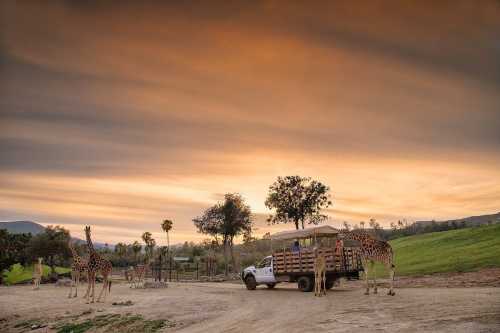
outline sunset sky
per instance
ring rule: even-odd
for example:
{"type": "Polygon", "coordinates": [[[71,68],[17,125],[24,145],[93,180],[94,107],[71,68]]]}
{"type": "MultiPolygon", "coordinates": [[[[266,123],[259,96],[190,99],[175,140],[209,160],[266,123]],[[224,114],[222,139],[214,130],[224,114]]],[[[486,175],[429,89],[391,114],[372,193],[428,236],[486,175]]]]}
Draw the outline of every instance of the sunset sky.
{"type": "Polygon", "coordinates": [[[269,186],[278,176],[295,175],[309,176],[330,185],[334,204],[328,212],[332,226],[376,218],[383,226],[399,219],[417,220],[454,218],[500,212],[500,1],[362,1],[350,2],[326,1],[175,1],[173,6],[160,1],[2,1],[0,8],[0,221],[31,220],[45,224],[63,224],[74,236],[83,237],[83,225],[93,225],[95,240],[113,243],[138,241],[143,231],[151,231],[159,244],[167,243],[159,225],[164,217],[173,219],[172,243],[207,238],[197,233],[191,220],[230,191],[243,194],[256,216],[256,235],[292,228],[293,224],[268,227],[264,221],[269,212],[263,205],[269,186]]]}

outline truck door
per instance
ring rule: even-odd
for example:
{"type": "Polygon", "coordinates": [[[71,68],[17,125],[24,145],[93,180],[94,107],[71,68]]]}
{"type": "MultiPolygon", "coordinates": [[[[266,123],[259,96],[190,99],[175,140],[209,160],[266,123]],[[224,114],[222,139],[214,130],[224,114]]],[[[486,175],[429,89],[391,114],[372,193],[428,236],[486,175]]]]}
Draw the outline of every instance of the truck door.
{"type": "Polygon", "coordinates": [[[257,284],[258,283],[275,283],[276,281],[273,273],[272,266],[272,257],[265,257],[257,266],[255,275],[257,284]]]}

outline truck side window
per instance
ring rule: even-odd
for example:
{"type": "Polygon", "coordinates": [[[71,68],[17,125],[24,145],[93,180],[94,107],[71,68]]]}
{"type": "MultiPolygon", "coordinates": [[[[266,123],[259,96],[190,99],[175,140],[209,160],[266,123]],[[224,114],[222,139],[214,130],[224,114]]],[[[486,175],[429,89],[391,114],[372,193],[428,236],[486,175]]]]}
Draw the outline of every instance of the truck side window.
{"type": "Polygon", "coordinates": [[[260,262],[257,267],[259,268],[270,267],[271,265],[271,260],[270,258],[266,258],[260,262]]]}

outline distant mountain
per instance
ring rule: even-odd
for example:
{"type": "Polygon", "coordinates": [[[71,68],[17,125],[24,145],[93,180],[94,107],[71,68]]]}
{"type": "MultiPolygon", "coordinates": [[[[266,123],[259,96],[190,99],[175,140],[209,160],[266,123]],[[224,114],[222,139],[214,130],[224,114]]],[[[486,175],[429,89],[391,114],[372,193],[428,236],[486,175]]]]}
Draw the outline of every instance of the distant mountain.
{"type": "Polygon", "coordinates": [[[500,211],[499,213],[493,214],[474,216],[472,216],[465,218],[451,220],[439,221],[416,221],[415,223],[423,226],[434,223],[451,224],[455,223],[459,225],[465,223],[465,225],[469,227],[485,225],[494,224],[500,223],[500,211]]]}
{"type": "MultiPolygon", "coordinates": [[[[30,233],[33,235],[35,235],[44,231],[45,227],[35,222],[29,221],[9,221],[7,222],[0,222],[0,229],[6,229],[9,233],[13,234],[30,233]]],[[[94,246],[97,248],[102,248],[107,247],[105,243],[94,242],[94,246]]],[[[85,241],[75,237],[72,237],[72,240],[78,243],[85,243],[85,241]]],[[[108,246],[111,250],[114,248],[114,244],[108,244],[108,246]]]]}
{"type": "Polygon", "coordinates": [[[34,235],[35,235],[44,231],[45,227],[37,223],[30,221],[13,221],[11,222],[0,222],[0,229],[6,229],[9,233],[13,234],[30,233],[34,235]]]}

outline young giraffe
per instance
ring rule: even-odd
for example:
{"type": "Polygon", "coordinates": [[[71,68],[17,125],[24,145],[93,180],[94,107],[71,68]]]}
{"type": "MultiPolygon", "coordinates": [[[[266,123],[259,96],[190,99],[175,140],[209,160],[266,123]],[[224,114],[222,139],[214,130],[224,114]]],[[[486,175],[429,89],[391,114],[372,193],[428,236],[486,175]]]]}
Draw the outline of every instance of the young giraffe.
{"type": "Polygon", "coordinates": [[[107,293],[111,288],[111,281],[109,281],[109,276],[112,270],[112,266],[110,262],[99,255],[95,250],[91,239],[91,235],[90,226],[86,226],[85,230],[87,245],[89,251],[88,270],[88,284],[86,296],[87,296],[87,304],[89,303],[90,291],[92,288],[92,303],[94,303],[95,299],[94,293],[96,276],[97,272],[100,272],[103,277],[103,287],[99,295],[97,302],[99,303],[104,291],[104,302],[106,299],[107,293]]]}
{"type": "Polygon", "coordinates": [[[148,264],[141,265],[137,265],[135,268],[134,266],[133,281],[134,288],[138,288],[136,287],[141,284],[141,281],[143,286],[144,285],[144,281],[145,275],[150,266],[149,262],[148,264]]]}
{"type": "Polygon", "coordinates": [[[394,296],[395,294],[393,286],[395,270],[393,250],[389,243],[375,239],[364,231],[352,231],[350,232],[344,232],[340,234],[340,238],[354,240],[360,242],[360,251],[366,284],[366,290],[365,295],[369,295],[369,289],[368,272],[371,271],[374,285],[374,293],[377,294],[377,287],[374,266],[376,261],[383,263],[390,272],[390,287],[388,295],[394,296]]]}
{"type": "Polygon", "coordinates": [[[34,264],[33,271],[33,290],[35,290],[39,289],[40,284],[42,276],[43,276],[43,272],[42,259],[44,258],[39,257],[38,260],[38,262],[34,264]]]}
{"type": "Polygon", "coordinates": [[[322,296],[322,294],[326,295],[326,259],[324,255],[319,253],[315,259],[314,265],[315,281],[315,296],[322,296]]]}
{"type": "MultiPolygon", "coordinates": [[[[68,298],[77,297],[78,286],[80,281],[81,274],[87,272],[88,264],[87,260],[80,257],[74,248],[71,240],[68,242],[68,246],[72,254],[73,260],[71,267],[71,279],[72,279],[69,293],[68,298]],[[72,294],[73,286],[75,289],[74,297],[72,294]]],[[[87,296],[85,294],[84,298],[87,296]]]]}

